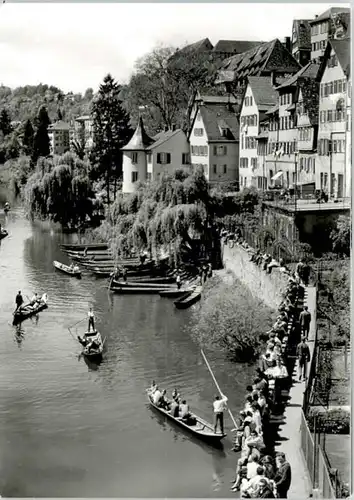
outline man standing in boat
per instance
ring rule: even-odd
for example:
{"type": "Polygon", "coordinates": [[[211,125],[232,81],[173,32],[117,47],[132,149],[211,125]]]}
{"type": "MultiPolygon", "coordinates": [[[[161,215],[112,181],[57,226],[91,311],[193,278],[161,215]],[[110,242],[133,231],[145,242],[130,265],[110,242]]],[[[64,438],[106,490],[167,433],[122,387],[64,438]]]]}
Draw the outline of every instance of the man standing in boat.
{"type": "Polygon", "coordinates": [[[215,399],[213,403],[214,411],[215,422],[214,427],[214,432],[217,433],[217,428],[219,422],[220,430],[221,434],[224,434],[224,412],[227,408],[227,404],[228,398],[224,395],[222,393],[222,398],[218,395],[215,396],[215,399]]]}
{"type": "Polygon", "coordinates": [[[20,290],[16,296],[15,303],[16,301],[16,310],[15,312],[19,310],[21,307],[24,301],[20,290]]]}
{"type": "Polygon", "coordinates": [[[94,333],[95,329],[94,323],[95,319],[92,307],[90,307],[88,313],[88,332],[91,332],[91,326],[94,333]]]}

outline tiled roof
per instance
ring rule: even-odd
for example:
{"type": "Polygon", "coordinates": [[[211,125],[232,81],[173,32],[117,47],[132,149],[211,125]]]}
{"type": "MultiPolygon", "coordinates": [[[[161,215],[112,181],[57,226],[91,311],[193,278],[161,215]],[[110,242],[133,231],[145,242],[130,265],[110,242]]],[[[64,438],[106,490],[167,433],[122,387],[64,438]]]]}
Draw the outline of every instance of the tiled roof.
{"type": "Polygon", "coordinates": [[[69,130],[70,128],[70,127],[69,123],[62,121],[58,121],[48,126],[49,131],[56,130],[69,130]]]}
{"type": "Polygon", "coordinates": [[[131,139],[128,144],[121,148],[122,150],[131,151],[143,151],[147,149],[155,140],[149,137],[144,128],[143,121],[140,116],[137,127],[131,139]]]}
{"type": "Polygon", "coordinates": [[[330,19],[330,18],[333,14],[342,13],[346,13],[350,14],[350,10],[349,8],[341,7],[331,7],[331,8],[325,11],[325,12],[318,16],[314,19],[310,21],[310,25],[312,25],[325,20],[330,19]]]}
{"type": "Polygon", "coordinates": [[[277,87],[277,90],[286,88],[292,86],[296,86],[297,83],[300,77],[305,78],[316,79],[317,76],[320,68],[320,64],[310,61],[307,65],[302,68],[294,75],[288,79],[281,85],[277,87]]]}
{"type": "Polygon", "coordinates": [[[234,79],[244,78],[250,76],[260,76],[265,70],[269,72],[273,71],[296,72],[300,69],[300,65],[278,39],[262,44],[244,53],[233,56],[225,60],[221,66],[219,76],[221,77],[217,80],[218,84],[223,82],[222,75],[223,71],[234,73],[234,79]]]}
{"type": "Polygon", "coordinates": [[[270,77],[257,77],[251,76],[247,79],[252,90],[253,96],[258,108],[263,110],[268,109],[274,106],[278,99],[278,95],[276,91],[271,84],[270,77]]]}
{"type": "Polygon", "coordinates": [[[208,38],[204,38],[206,39],[203,39],[183,47],[177,51],[177,54],[182,52],[189,52],[203,50],[207,50],[211,51],[213,49],[213,45],[212,44],[208,38]]]}
{"type": "Polygon", "coordinates": [[[296,42],[300,50],[301,49],[307,49],[311,50],[311,31],[310,20],[300,19],[302,20],[294,20],[293,25],[293,30],[295,29],[296,30],[297,38],[296,42]]]}
{"type": "Polygon", "coordinates": [[[266,114],[267,115],[273,114],[279,111],[279,105],[277,102],[277,104],[267,111],[266,114]]]}
{"type": "Polygon", "coordinates": [[[250,41],[228,40],[219,40],[213,49],[213,52],[232,53],[238,54],[243,53],[265,42],[260,41],[250,41]]]}
{"type": "Polygon", "coordinates": [[[330,43],[336,54],[338,58],[340,64],[346,76],[349,76],[350,72],[350,38],[345,38],[347,39],[330,40],[330,43]]]}
{"type": "Polygon", "coordinates": [[[211,105],[213,106],[204,105],[200,107],[200,112],[207,135],[208,141],[223,142],[232,141],[234,142],[239,140],[239,123],[233,110],[228,109],[228,106],[222,105],[211,105]],[[228,126],[228,133],[226,137],[222,135],[222,129],[228,126]]]}
{"type": "Polygon", "coordinates": [[[172,130],[164,131],[160,132],[153,137],[154,142],[147,148],[145,149],[150,150],[154,149],[162,144],[178,133],[181,132],[181,128],[176,130],[172,130]]]}

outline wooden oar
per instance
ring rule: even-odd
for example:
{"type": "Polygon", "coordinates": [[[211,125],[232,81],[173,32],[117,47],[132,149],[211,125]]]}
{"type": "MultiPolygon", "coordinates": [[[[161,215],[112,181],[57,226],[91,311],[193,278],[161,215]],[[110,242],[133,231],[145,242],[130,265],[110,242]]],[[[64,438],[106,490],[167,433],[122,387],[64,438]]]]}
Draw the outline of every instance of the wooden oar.
{"type": "MultiPolygon", "coordinates": [[[[210,366],[202,349],[201,348],[201,352],[205,362],[208,368],[216,386],[221,396],[223,397],[224,395],[221,390],[218,384],[210,366]]],[[[238,427],[234,418],[229,407],[228,406],[228,411],[232,421],[237,431],[238,427]]]]}

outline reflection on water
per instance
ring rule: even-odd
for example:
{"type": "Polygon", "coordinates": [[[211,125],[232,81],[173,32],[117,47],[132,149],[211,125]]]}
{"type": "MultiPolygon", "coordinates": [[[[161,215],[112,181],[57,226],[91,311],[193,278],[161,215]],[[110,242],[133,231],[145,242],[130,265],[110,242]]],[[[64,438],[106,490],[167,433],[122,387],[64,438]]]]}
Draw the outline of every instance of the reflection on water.
{"type": "MultiPolygon", "coordinates": [[[[224,449],[215,449],[168,422],[147,405],[145,389],[154,379],[169,392],[176,386],[194,412],[209,421],[214,417],[212,405],[215,387],[198,348],[185,329],[192,311],[178,311],[171,301],[154,296],[116,296],[108,293],[106,280],[97,280],[84,270],[82,280],[72,279],[64,274],[54,272],[53,260],[69,263],[67,256],[60,251],[59,243],[69,241],[69,236],[47,230],[26,220],[22,210],[11,203],[13,209],[6,218],[0,213],[0,222],[9,230],[9,236],[2,241],[0,249],[0,330],[2,334],[2,361],[0,365],[0,458],[1,464],[0,491],[3,496],[40,497],[234,497],[229,488],[238,456],[230,452],[232,423],[227,420],[229,438],[224,439],[224,449]],[[99,330],[106,339],[104,359],[99,366],[80,356],[81,348],[75,337],[86,329],[87,307],[93,304],[99,330]],[[49,307],[35,318],[29,319],[17,327],[11,326],[15,295],[19,289],[26,296],[48,292],[49,307]]],[[[227,363],[221,354],[207,353],[208,359],[223,390],[229,397],[230,407],[235,413],[242,407],[246,384],[254,369],[227,363]]]]}

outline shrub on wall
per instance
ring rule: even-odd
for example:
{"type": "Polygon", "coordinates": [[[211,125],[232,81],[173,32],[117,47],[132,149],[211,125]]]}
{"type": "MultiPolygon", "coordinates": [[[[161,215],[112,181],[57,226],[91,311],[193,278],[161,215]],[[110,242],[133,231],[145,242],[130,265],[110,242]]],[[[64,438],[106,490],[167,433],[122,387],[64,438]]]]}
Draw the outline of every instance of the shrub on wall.
{"type": "Polygon", "coordinates": [[[314,430],[315,416],[316,418],[316,428],[317,432],[321,432],[329,434],[350,434],[350,412],[344,409],[335,409],[324,412],[321,408],[313,407],[310,412],[307,418],[310,431],[313,432],[314,430]]]}

